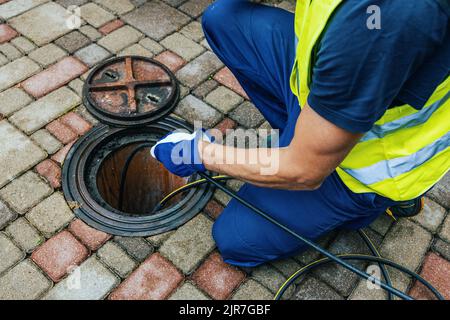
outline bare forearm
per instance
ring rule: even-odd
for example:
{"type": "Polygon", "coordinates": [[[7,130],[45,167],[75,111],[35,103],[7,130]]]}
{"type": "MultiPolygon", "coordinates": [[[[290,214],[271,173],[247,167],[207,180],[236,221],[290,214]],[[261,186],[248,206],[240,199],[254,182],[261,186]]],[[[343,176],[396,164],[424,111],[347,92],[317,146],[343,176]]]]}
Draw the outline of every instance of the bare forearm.
{"type": "Polygon", "coordinates": [[[255,149],[240,149],[216,144],[202,143],[199,147],[203,162],[208,170],[232,176],[255,185],[272,188],[294,190],[308,190],[315,189],[321,182],[309,180],[305,168],[301,167],[306,165],[298,159],[293,159],[289,148],[277,148],[269,149],[265,148],[255,149]]]}

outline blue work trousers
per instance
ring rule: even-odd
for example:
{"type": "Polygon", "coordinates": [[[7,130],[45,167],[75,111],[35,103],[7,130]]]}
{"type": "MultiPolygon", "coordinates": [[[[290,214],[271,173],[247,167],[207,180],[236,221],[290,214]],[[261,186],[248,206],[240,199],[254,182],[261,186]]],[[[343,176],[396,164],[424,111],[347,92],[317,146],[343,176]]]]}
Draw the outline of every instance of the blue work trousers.
{"type": "MultiPolygon", "coordinates": [[[[236,77],[254,104],[273,127],[280,130],[280,147],[288,146],[293,138],[295,126],[301,111],[297,98],[291,91],[289,82],[295,55],[294,15],[288,11],[243,0],[218,0],[205,11],[202,22],[205,35],[211,48],[236,77]]],[[[317,191],[292,191],[264,188],[247,184],[240,190],[239,195],[268,213],[274,218],[308,239],[315,240],[337,228],[357,229],[367,226],[395,202],[372,193],[356,194],[347,188],[334,171],[317,191]]],[[[306,249],[305,244],[259,216],[233,199],[215,223],[213,229],[213,236],[224,259],[228,263],[239,266],[252,267],[273,260],[281,259],[297,254],[306,249]]]]}

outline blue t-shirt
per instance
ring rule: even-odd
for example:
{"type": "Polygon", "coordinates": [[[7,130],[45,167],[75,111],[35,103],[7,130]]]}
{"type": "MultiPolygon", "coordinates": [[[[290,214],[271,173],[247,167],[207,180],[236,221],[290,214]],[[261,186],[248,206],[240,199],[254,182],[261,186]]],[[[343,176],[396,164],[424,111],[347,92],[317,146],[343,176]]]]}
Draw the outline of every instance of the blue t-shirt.
{"type": "Polygon", "coordinates": [[[450,28],[449,17],[450,0],[348,0],[343,2],[330,21],[316,50],[310,94],[308,98],[309,105],[320,115],[336,125],[351,132],[360,133],[369,131],[375,122],[380,119],[387,109],[399,105],[408,104],[420,110],[441,82],[449,75],[450,65],[450,28]],[[369,29],[366,22],[373,13],[367,13],[367,8],[372,5],[377,5],[380,9],[380,29],[369,29]]]}

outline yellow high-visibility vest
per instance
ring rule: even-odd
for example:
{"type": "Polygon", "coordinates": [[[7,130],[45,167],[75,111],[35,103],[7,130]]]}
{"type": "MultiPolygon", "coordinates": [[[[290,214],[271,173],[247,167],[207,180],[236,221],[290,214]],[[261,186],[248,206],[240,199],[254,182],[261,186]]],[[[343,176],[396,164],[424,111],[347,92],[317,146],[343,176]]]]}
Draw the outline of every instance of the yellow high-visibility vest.
{"type": "MultiPolygon", "coordinates": [[[[436,89],[422,110],[418,110],[409,105],[398,106],[387,110],[355,147],[337,169],[337,172],[344,183],[355,193],[373,192],[397,201],[410,200],[422,195],[440,180],[450,170],[450,77],[447,77],[436,89]]],[[[295,29],[297,45],[296,59],[290,81],[292,91],[298,98],[301,107],[305,106],[310,89],[315,48],[331,17],[344,0],[298,0],[295,15],[295,29]]]]}

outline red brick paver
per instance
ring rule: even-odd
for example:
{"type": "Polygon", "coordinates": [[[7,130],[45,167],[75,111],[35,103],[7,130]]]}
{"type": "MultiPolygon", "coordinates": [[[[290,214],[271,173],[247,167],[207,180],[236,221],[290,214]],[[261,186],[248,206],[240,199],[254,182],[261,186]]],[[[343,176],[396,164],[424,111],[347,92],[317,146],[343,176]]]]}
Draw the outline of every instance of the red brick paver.
{"type": "Polygon", "coordinates": [[[72,141],[72,142],[68,144],[61,149],[55,154],[51,157],[52,160],[60,164],[61,165],[63,165],[65,159],[68,153],[76,141],[72,141]]]}
{"type": "Polygon", "coordinates": [[[77,59],[73,57],[67,57],[47,69],[23,82],[21,87],[30,94],[36,98],[39,98],[64,85],[87,71],[87,67],[77,59]]]}
{"type": "Polygon", "coordinates": [[[223,300],[228,298],[236,287],[244,280],[245,274],[241,271],[223,262],[222,257],[217,253],[213,253],[199,268],[194,274],[192,278],[198,286],[206,292],[213,298],[217,300],[223,300]]]}
{"type": "Polygon", "coordinates": [[[48,181],[53,188],[59,188],[61,185],[61,168],[53,161],[49,159],[42,161],[39,165],[36,166],[36,171],[48,181]]]}
{"type": "Polygon", "coordinates": [[[84,246],[70,233],[66,231],[63,231],[46,242],[34,252],[31,257],[34,262],[43,270],[45,271],[52,280],[56,282],[61,280],[72,268],[78,265],[87,258],[89,253],[85,246],[84,246]]]}
{"type": "Polygon", "coordinates": [[[76,218],[69,226],[69,231],[91,250],[95,251],[100,248],[103,244],[111,238],[111,235],[97,230],[92,228],[80,220],[76,218]]]}
{"type": "Polygon", "coordinates": [[[217,219],[224,209],[222,205],[221,205],[217,202],[218,201],[212,200],[207,205],[204,210],[204,212],[208,214],[211,218],[216,219],[217,219]]]}
{"type": "Polygon", "coordinates": [[[104,35],[106,35],[123,26],[124,24],[124,22],[122,20],[118,19],[113,21],[112,21],[99,28],[99,32],[103,34],[104,35]]]}
{"type": "MultiPolygon", "coordinates": [[[[426,258],[424,262],[421,274],[422,277],[429,282],[443,295],[445,299],[450,300],[450,263],[436,254],[431,252],[426,258]]],[[[416,283],[410,292],[411,296],[417,299],[435,299],[434,295],[420,283],[416,283]]]]}
{"type": "Polygon", "coordinates": [[[159,300],[166,299],[177,287],[183,279],[182,275],[169,261],[162,257],[159,253],[156,253],[151,256],[136,270],[108,297],[113,300],[159,300]]]}
{"type": "Polygon", "coordinates": [[[59,120],[55,120],[46,126],[46,129],[59,140],[64,144],[65,144],[69,143],[77,138],[77,134],[67,126],[59,120]]]}
{"type": "Polygon", "coordinates": [[[242,96],[247,99],[248,99],[248,97],[244,90],[241,86],[238,81],[232,73],[227,67],[223,67],[214,77],[214,79],[218,82],[234,91],[242,96]]]}
{"type": "Polygon", "coordinates": [[[175,72],[182,68],[186,63],[186,61],[182,58],[174,53],[170,51],[165,51],[155,57],[155,60],[160,62],[165,65],[173,72],[175,72]]]}
{"type": "Polygon", "coordinates": [[[225,118],[218,124],[217,124],[215,128],[221,131],[224,136],[226,135],[226,131],[230,129],[234,129],[237,127],[237,123],[233,120],[229,118],[225,118]]]}
{"type": "Polygon", "coordinates": [[[6,24],[0,24],[0,44],[2,44],[9,41],[14,38],[18,36],[18,34],[16,31],[6,24]]]}
{"type": "Polygon", "coordinates": [[[81,136],[88,132],[92,127],[92,126],[89,122],[84,119],[79,115],[73,112],[71,112],[60,118],[60,119],[62,123],[71,128],[71,130],[81,136]]]}

